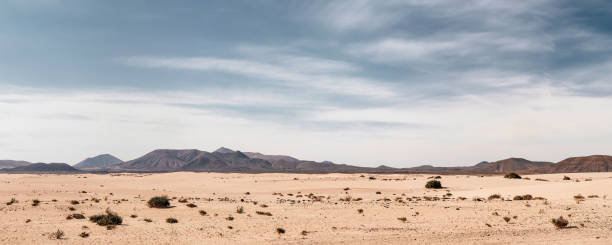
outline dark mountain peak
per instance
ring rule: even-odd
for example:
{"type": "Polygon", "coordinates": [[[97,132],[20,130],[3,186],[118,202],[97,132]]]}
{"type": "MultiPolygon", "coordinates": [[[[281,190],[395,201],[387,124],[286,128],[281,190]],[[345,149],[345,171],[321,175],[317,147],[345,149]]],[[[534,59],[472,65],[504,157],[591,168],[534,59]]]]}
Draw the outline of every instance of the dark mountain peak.
{"type": "Polygon", "coordinates": [[[220,147],[220,148],[214,151],[213,153],[234,153],[235,151],[225,147],[220,147]]]}
{"type": "Polygon", "coordinates": [[[559,162],[552,165],[537,169],[533,172],[544,173],[560,173],[583,172],[607,172],[612,171],[612,156],[604,155],[590,155],[592,156],[576,157],[571,157],[559,162]]]}
{"type": "Polygon", "coordinates": [[[123,161],[109,154],[102,154],[97,156],[88,158],[74,165],[75,168],[84,169],[97,169],[119,164],[123,163],[123,161]]]}

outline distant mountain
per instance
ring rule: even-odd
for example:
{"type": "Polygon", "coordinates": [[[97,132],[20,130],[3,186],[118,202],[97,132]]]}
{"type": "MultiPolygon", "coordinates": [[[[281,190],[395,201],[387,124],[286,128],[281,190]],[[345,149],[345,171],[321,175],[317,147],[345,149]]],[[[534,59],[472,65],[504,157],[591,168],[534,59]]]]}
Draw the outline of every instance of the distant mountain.
{"type": "Polygon", "coordinates": [[[155,150],[141,157],[118,165],[118,169],[136,170],[149,171],[178,171],[189,162],[196,158],[204,152],[195,149],[181,150],[159,149],[160,150],[155,150]]]}
{"type": "Polygon", "coordinates": [[[80,169],[98,169],[105,168],[110,166],[119,164],[123,163],[123,161],[109,154],[104,154],[89,158],[88,158],[74,165],[75,168],[80,169]]]}
{"type": "Polygon", "coordinates": [[[503,173],[534,169],[551,165],[554,163],[550,162],[537,162],[531,161],[521,158],[511,158],[507,159],[489,163],[484,163],[484,162],[477,164],[475,168],[471,168],[465,171],[476,173],[503,173]]]}
{"type": "Polygon", "coordinates": [[[50,164],[42,163],[35,163],[29,165],[16,167],[8,169],[1,169],[5,172],[26,173],[58,173],[77,172],[81,171],[67,164],[63,163],[48,163],[50,164]]]}
{"type": "Polygon", "coordinates": [[[473,166],[475,168],[483,167],[489,164],[489,162],[487,161],[483,161],[473,166]]]}
{"type": "Polygon", "coordinates": [[[0,160],[0,169],[8,168],[12,168],[16,167],[23,166],[31,164],[30,162],[24,161],[6,160],[0,160]]]}
{"type": "Polygon", "coordinates": [[[228,148],[222,147],[220,147],[220,148],[214,151],[213,153],[234,153],[235,151],[228,148]]]}
{"type": "Polygon", "coordinates": [[[150,171],[155,172],[178,171],[199,171],[222,172],[306,172],[310,173],[329,172],[372,172],[375,168],[365,168],[327,162],[303,161],[292,157],[280,155],[266,155],[259,153],[235,151],[227,148],[222,147],[212,153],[193,149],[189,150],[171,150],[167,149],[159,150],[155,150],[139,158],[114,166],[112,171],[150,171]]]}
{"type": "Polygon", "coordinates": [[[604,155],[591,155],[593,156],[579,157],[572,157],[546,167],[535,169],[532,171],[535,173],[562,173],[585,172],[608,172],[612,171],[612,156],[604,155]]]}

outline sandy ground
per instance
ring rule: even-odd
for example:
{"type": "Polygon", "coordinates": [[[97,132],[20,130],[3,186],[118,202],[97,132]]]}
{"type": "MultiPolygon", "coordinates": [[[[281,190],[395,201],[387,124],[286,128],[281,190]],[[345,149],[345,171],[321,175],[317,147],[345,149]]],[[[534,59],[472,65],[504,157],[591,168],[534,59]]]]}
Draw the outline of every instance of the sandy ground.
{"type": "Polygon", "coordinates": [[[97,175],[89,174],[67,175],[0,174],[0,244],[375,244],[612,244],[612,173],[589,173],[567,174],[572,180],[562,180],[563,174],[523,176],[532,180],[505,179],[501,176],[442,176],[441,181],[445,189],[432,190],[423,188],[430,175],[318,174],[229,174],[207,173],[170,173],[166,174],[141,174],[97,175]],[[108,207],[123,217],[123,224],[110,231],[85,219],[65,219],[70,213],[81,213],[87,217],[104,212],[108,207]],[[146,201],[157,194],[178,198],[171,201],[173,208],[157,209],[147,207],[146,201]],[[486,200],[490,194],[499,194],[507,200],[517,195],[529,194],[548,199],[526,201],[486,200]],[[568,219],[570,228],[556,229],[549,220],[561,215],[568,219]],[[66,233],[62,240],[49,239],[48,234],[59,229],[66,233]],[[191,208],[180,202],[181,197],[198,206],[191,208]],[[574,200],[576,194],[582,194],[586,199],[579,203],[574,200]],[[175,224],[165,223],[170,216],[180,221],[175,224]],[[270,212],[273,216],[257,215],[256,211],[270,212]],[[19,203],[5,205],[11,198],[15,198],[19,203]],[[83,239],[78,235],[83,232],[89,233],[89,237],[83,239]],[[34,199],[40,200],[39,206],[31,206],[34,199]],[[244,210],[243,214],[235,212],[240,205],[244,210]],[[282,228],[287,232],[278,235],[277,228],[282,228]],[[474,201],[474,197],[482,197],[485,201],[474,201]],[[78,200],[80,204],[72,205],[71,200],[78,200]],[[205,210],[207,215],[201,216],[199,210],[205,210]],[[510,217],[510,222],[504,221],[503,216],[510,217]],[[536,177],[550,181],[535,181],[536,177]],[[352,201],[343,201],[348,195],[352,201]],[[101,199],[97,204],[92,198],[101,199]],[[145,217],[153,222],[144,222],[145,217]]]}

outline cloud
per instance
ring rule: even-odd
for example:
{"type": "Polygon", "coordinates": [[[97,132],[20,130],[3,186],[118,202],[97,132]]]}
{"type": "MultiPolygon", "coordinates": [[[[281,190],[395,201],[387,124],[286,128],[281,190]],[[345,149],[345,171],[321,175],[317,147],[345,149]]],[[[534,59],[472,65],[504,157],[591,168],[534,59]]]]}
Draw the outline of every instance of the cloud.
{"type": "Polygon", "coordinates": [[[300,57],[288,57],[275,64],[249,60],[220,58],[213,57],[179,58],[141,57],[130,57],[121,59],[125,64],[149,68],[158,68],[222,72],[238,74],[258,80],[264,80],[278,86],[290,87],[311,90],[316,90],[321,93],[341,94],[372,97],[373,98],[387,98],[395,95],[392,89],[381,82],[348,75],[334,75],[334,72],[344,72],[351,69],[349,65],[342,62],[327,61],[323,62],[319,59],[300,57]]]}

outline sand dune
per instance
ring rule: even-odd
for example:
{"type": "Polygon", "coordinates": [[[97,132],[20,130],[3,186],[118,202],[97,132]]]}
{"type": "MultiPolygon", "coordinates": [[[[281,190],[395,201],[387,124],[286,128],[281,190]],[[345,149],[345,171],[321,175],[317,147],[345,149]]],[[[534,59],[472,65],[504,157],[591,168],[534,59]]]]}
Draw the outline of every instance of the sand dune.
{"type": "Polygon", "coordinates": [[[612,173],[587,173],[565,174],[572,180],[562,180],[564,174],[529,175],[530,180],[505,179],[501,176],[472,176],[458,175],[442,176],[441,181],[445,189],[424,189],[429,175],[313,174],[233,174],[211,173],[167,173],[163,174],[115,174],[111,175],[77,174],[68,175],[0,174],[2,202],[0,206],[0,244],[261,244],[526,244],[612,244],[612,173]],[[68,214],[81,213],[87,217],[104,212],[108,208],[123,217],[123,224],[110,231],[85,219],[65,219],[68,214]],[[156,209],[147,207],[146,201],[157,194],[177,198],[171,201],[172,208],[156,209]],[[569,228],[556,230],[549,219],[562,216],[569,220],[569,228]],[[511,200],[514,196],[527,194],[547,200],[511,200]],[[60,240],[50,239],[48,234],[59,229],[66,235],[60,240]],[[498,194],[505,199],[486,200],[491,194],[498,194]],[[577,204],[574,195],[582,194],[586,198],[577,204]],[[171,224],[164,221],[170,217],[176,218],[179,223],[171,224]],[[270,212],[273,216],[257,215],[257,211],[270,212]],[[78,237],[81,232],[88,232],[89,238],[78,237]],[[39,206],[31,206],[34,199],[40,200],[39,206]],[[19,202],[7,206],[12,197],[19,202]],[[285,234],[278,234],[277,228],[285,229],[285,234]],[[206,210],[207,216],[200,215],[199,210],[206,210]],[[240,205],[245,213],[235,212],[240,205]],[[195,208],[187,207],[188,203],[196,204],[195,208]],[[341,201],[349,196],[352,201],[341,201]],[[503,221],[505,216],[510,218],[509,222],[503,221]],[[536,181],[537,177],[549,181],[536,181]],[[484,201],[474,201],[478,196],[484,201]],[[74,199],[80,204],[70,204],[74,199]],[[187,199],[184,204],[178,199],[187,199]]]}

